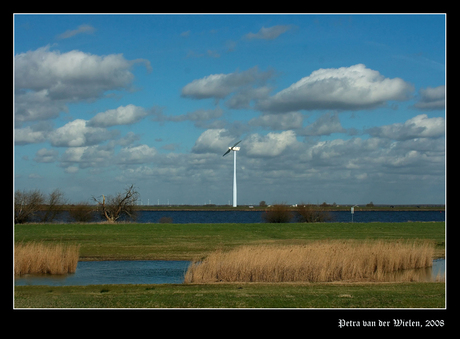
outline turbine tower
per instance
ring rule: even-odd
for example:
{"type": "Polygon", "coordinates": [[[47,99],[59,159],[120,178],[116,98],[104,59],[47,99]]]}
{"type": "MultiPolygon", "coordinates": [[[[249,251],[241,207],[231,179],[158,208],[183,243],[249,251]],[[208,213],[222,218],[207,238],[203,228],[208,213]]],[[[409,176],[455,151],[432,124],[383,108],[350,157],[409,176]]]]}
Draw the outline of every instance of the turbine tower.
{"type": "Polygon", "coordinates": [[[227,155],[230,151],[233,151],[234,157],[234,169],[233,188],[233,207],[237,207],[237,190],[236,171],[236,151],[240,151],[240,147],[235,147],[243,140],[240,140],[231,147],[228,147],[228,149],[223,155],[223,156],[227,155]]]}

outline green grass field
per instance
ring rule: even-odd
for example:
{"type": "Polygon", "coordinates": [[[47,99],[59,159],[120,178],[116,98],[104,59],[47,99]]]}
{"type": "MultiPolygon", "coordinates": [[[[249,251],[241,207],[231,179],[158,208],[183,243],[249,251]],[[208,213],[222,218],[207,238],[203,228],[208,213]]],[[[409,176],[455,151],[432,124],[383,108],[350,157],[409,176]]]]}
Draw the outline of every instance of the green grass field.
{"type": "Polygon", "coordinates": [[[217,249],[230,249],[240,245],[265,244],[302,244],[313,240],[332,239],[431,239],[436,242],[436,256],[444,256],[445,222],[408,222],[406,223],[310,223],[270,224],[266,223],[256,224],[137,224],[133,223],[121,224],[21,224],[15,226],[15,241],[37,241],[81,244],[80,260],[190,260],[203,257],[217,249]]]}
{"type": "MultiPolygon", "coordinates": [[[[386,239],[390,240],[407,239],[432,239],[436,244],[436,256],[443,257],[445,250],[445,222],[409,222],[405,223],[352,223],[282,224],[85,224],[21,224],[15,226],[15,241],[40,241],[53,243],[80,244],[80,260],[190,260],[204,257],[216,249],[228,249],[251,244],[300,244],[323,239],[386,239]]],[[[118,285],[66,286],[61,287],[47,286],[15,286],[15,308],[53,307],[70,308],[131,308],[176,308],[205,308],[209,307],[230,308],[268,308],[300,307],[305,308],[445,308],[445,283],[314,283],[310,284],[286,283],[211,284],[118,285]]]]}
{"type": "Polygon", "coordinates": [[[188,308],[441,308],[445,307],[445,283],[397,283],[339,284],[332,283],[298,284],[291,283],[271,284],[254,283],[234,284],[176,285],[172,284],[156,285],[103,285],[55,287],[51,286],[22,286],[16,287],[15,296],[15,308],[32,308],[36,307],[51,308],[188,308]]]}

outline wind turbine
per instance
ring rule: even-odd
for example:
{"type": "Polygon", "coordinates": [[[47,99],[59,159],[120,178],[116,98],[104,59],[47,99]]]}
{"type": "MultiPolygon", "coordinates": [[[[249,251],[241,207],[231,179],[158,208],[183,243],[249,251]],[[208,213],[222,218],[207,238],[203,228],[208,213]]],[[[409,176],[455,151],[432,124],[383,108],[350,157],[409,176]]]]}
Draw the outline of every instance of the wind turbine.
{"type": "Polygon", "coordinates": [[[240,140],[231,147],[228,147],[228,149],[223,155],[223,156],[227,155],[230,151],[233,151],[234,157],[234,169],[233,188],[233,207],[237,207],[237,191],[236,172],[236,151],[240,151],[240,147],[235,147],[243,140],[240,140]]]}

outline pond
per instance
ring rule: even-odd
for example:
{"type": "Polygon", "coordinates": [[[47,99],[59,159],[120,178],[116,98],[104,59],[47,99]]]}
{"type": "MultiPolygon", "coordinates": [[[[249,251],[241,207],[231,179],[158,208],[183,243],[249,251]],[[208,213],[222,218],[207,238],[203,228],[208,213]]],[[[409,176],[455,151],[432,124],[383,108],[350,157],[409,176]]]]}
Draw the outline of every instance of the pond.
{"type": "MultiPolygon", "coordinates": [[[[61,276],[43,275],[26,275],[15,279],[15,286],[32,285],[64,286],[79,285],[126,284],[178,284],[183,283],[185,273],[190,263],[189,261],[154,261],[88,261],[79,262],[75,273],[61,276]]],[[[433,262],[433,267],[422,269],[421,275],[425,281],[434,281],[438,276],[443,277],[445,273],[445,259],[435,259],[433,262]]]]}
{"type": "Polygon", "coordinates": [[[148,284],[183,283],[185,273],[190,263],[189,261],[169,261],[152,260],[148,261],[79,261],[75,273],[61,276],[57,275],[25,275],[15,279],[15,285],[19,286],[24,285],[47,285],[54,286],[116,284],[148,284]]]}

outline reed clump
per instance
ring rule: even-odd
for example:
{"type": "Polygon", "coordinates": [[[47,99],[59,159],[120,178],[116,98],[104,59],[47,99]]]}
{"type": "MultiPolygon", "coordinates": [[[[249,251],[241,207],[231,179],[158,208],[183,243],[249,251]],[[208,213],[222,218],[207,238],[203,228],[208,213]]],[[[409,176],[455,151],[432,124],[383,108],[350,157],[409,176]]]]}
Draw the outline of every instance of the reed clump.
{"type": "Polygon", "coordinates": [[[15,243],[14,260],[14,267],[15,275],[32,274],[52,274],[57,275],[71,273],[75,272],[78,262],[80,245],[46,244],[42,242],[34,242],[22,243],[15,243]]]}
{"type": "Polygon", "coordinates": [[[211,254],[203,260],[192,262],[185,275],[185,283],[240,282],[321,282],[344,281],[393,281],[400,279],[407,281],[417,280],[413,275],[394,273],[412,269],[431,267],[434,250],[434,243],[427,241],[398,241],[394,242],[382,241],[366,241],[362,242],[350,240],[342,241],[318,241],[305,245],[277,246],[273,245],[249,246],[240,247],[227,252],[217,251],[211,254]]]}

